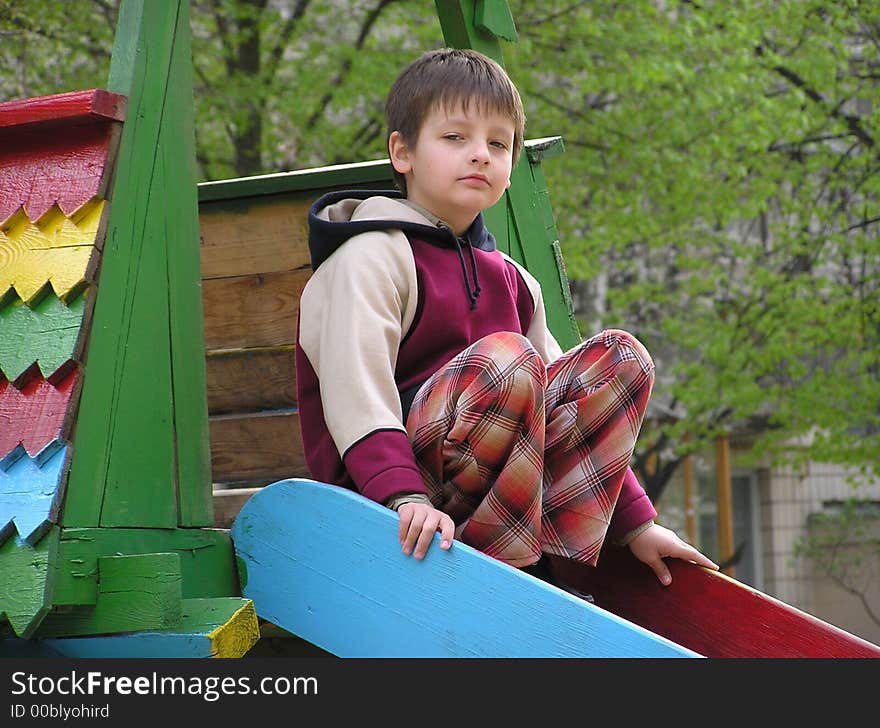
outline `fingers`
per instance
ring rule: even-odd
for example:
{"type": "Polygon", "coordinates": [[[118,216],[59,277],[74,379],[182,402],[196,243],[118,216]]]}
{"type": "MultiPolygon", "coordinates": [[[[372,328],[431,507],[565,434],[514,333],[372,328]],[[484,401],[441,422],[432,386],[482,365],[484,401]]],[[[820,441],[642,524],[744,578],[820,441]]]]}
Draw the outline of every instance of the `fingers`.
{"type": "MultiPolygon", "coordinates": [[[[679,539],[677,543],[669,549],[665,555],[692,562],[698,565],[717,570],[718,566],[695,548],[689,544],[679,539]]],[[[657,576],[663,586],[669,586],[672,582],[672,578],[670,570],[662,559],[658,559],[647,562],[657,576]]]]}
{"type": "Polygon", "coordinates": [[[451,547],[454,536],[455,525],[451,517],[442,513],[440,526],[441,536],[441,548],[447,550],[451,547]]]}
{"type": "Polygon", "coordinates": [[[719,565],[710,560],[710,559],[695,549],[692,549],[693,554],[691,558],[692,561],[697,564],[713,570],[719,570],[719,565]]]}
{"type": "Polygon", "coordinates": [[[414,515],[414,510],[404,505],[398,509],[399,521],[399,543],[404,546],[414,515]]]}
{"type": "Polygon", "coordinates": [[[672,579],[671,574],[663,559],[658,559],[649,562],[649,565],[655,573],[660,582],[665,586],[671,585],[672,579]]]}
{"type": "Polygon", "coordinates": [[[411,553],[418,561],[424,558],[436,532],[441,531],[441,548],[447,550],[451,547],[454,534],[454,523],[448,515],[429,506],[406,504],[398,510],[399,518],[399,538],[403,553],[407,555],[411,553]]]}
{"type": "Polygon", "coordinates": [[[691,561],[698,565],[714,570],[718,570],[718,565],[716,564],[690,544],[681,541],[677,549],[672,549],[669,555],[684,560],[691,561]]]}

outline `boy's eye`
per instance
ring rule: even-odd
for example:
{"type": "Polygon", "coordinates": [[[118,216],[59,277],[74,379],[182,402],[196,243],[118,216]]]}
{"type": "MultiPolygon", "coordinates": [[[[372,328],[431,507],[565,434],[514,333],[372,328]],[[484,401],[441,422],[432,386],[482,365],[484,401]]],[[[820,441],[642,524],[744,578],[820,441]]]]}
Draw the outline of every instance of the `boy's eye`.
{"type": "Polygon", "coordinates": [[[498,140],[491,142],[491,144],[497,148],[504,150],[506,150],[508,147],[506,143],[502,141],[496,141],[498,140]]]}
{"type": "Polygon", "coordinates": [[[448,133],[444,135],[444,138],[447,139],[455,141],[463,139],[463,138],[460,134],[454,133],[448,133]]]}

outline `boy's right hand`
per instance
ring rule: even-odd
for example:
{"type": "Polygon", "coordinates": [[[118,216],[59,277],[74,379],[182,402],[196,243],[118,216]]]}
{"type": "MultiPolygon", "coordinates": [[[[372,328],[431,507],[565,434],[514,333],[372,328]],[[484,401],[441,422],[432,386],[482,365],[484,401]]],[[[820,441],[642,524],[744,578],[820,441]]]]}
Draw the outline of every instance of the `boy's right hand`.
{"type": "Polygon", "coordinates": [[[431,543],[435,532],[441,531],[441,549],[450,550],[454,536],[454,523],[449,515],[436,509],[430,505],[419,503],[405,503],[398,508],[399,520],[399,538],[403,553],[407,555],[411,553],[418,560],[423,559],[431,543]]]}

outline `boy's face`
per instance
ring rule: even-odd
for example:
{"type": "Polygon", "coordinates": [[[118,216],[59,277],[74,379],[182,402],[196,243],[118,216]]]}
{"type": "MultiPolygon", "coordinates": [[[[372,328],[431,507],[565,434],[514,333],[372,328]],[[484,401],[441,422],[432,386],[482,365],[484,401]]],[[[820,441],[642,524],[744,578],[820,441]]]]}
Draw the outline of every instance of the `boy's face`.
{"type": "Polygon", "coordinates": [[[426,116],[415,145],[408,145],[397,131],[391,133],[389,140],[389,151],[393,167],[406,178],[407,198],[449,223],[457,234],[464,232],[479,213],[496,203],[510,184],[515,124],[508,118],[497,113],[482,113],[476,103],[471,103],[467,111],[460,107],[450,110],[435,108],[426,116]]]}

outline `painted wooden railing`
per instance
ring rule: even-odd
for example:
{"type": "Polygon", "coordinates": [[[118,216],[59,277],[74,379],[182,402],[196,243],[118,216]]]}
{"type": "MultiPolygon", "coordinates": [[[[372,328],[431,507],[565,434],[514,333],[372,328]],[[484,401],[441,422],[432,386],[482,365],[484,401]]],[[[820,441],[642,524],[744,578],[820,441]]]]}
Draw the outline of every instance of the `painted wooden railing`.
{"type": "Polygon", "coordinates": [[[880,647],[723,574],[674,559],[666,559],[674,580],[668,588],[660,585],[652,570],[635,559],[628,551],[610,547],[601,554],[598,568],[594,569],[561,559],[552,559],[553,571],[563,582],[593,595],[598,606],[708,657],[717,658],[833,658],[853,658],[880,657],[880,647]]]}
{"type": "Polygon", "coordinates": [[[260,616],[330,653],[342,656],[556,657],[880,658],[880,647],[718,573],[676,559],[667,560],[674,578],[670,587],[661,586],[652,570],[621,548],[606,547],[597,569],[554,557],[552,569],[561,582],[594,596],[594,605],[456,542],[447,553],[434,544],[422,562],[403,555],[398,547],[396,515],[350,491],[305,479],[281,481],[258,491],[245,505],[231,529],[244,595],[253,601],[260,616]]]}
{"type": "Polygon", "coordinates": [[[308,480],[286,480],[265,487],[247,502],[231,530],[238,560],[243,594],[254,602],[260,616],[337,656],[357,657],[698,657],[694,652],[457,542],[446,552],[435,542],[421,562],[402,554],[397,539],[397,515],[349,490],[308,480]]]}

